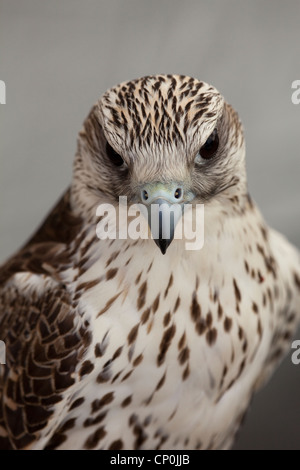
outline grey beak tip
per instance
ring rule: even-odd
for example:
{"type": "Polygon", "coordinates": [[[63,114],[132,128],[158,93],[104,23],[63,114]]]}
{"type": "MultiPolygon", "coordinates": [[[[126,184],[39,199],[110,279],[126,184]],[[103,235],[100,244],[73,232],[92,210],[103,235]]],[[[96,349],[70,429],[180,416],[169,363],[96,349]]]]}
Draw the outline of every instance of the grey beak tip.
{"type": "Polygon", "coordinates": [[[164,239],[160,238],[158,239],[154,239],[154,240],[156,244],[159,248],[162,254],[165,255],[167,249],[172,241],[172,239],[164,239]]]}

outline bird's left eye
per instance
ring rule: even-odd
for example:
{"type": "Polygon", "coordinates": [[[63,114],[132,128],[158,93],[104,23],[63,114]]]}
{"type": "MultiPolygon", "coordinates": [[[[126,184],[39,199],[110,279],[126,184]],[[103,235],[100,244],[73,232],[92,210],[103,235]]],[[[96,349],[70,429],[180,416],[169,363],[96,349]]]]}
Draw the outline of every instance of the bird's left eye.
{"type": "Polygon", "coordinates": [[[196,157],[196,162],[201,162],[202,159],[207,160],[208,160],[212,159],[215,155],[218,149],[219,145],[219,139],[218,134],[216,128],[208,138],[205,143],[200,149],[196,157]]]}
{"type": "Polygon", "coordinates": [[[124,161],[122,157],[115,151],[111,145],[107,142],[106,147],[106,152],[111,162],[116,166],[122,166],[124,163],[124,161]]]}

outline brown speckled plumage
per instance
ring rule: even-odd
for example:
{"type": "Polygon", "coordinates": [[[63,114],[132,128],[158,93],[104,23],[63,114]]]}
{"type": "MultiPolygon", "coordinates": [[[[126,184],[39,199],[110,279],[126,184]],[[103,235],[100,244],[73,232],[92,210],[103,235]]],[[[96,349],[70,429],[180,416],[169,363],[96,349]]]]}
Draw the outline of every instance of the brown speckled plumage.
{"type": "Polygon", "coordinates": [[[266,225],[247,190],[243,130],[237,114],[215,88],[190,77],[173,75],[157,75],[129,81],[107,91],[92,109],[79,135],[71,186],[31,240],[2,266],[0,272],[0,339],[6,342],[6,365],[0,365],[0,449],[206,449],[230,447],[254,392],[267,379],[286,350],[299,319],[300,301],[300,262],[298,252],[282,237],[266,225]],[[181,187],[184,196],[193,194],[192,204],[205,203],[205,242],[201,251],[186,251],[185,240],[173,240],[164,257],[152,240],[98,240],[96,208],[101,203],[112,203],[116,208],[119,195],[126,195],[130,204],[138,201],[141,187],[158,183],[167,186],[174,182],[181,187]],[[219,146],[211,159],[200,159],[199,150],[217,132],[219,146]],[[112,147],[116,161],[108,154],[112,147]]]}

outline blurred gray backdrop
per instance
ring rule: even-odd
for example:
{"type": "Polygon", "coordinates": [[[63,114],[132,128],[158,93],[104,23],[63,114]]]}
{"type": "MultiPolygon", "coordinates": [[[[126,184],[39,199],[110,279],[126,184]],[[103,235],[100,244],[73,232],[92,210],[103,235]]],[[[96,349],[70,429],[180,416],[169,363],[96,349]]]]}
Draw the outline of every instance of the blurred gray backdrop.
{"type": "MultiPolygon", "coordinates": [[[[0,79],[5,81],[7,89],[6,104],[0,106],[0,226],[1,230],[0,263],[25,241],[70,182],[77,133],[91,106],[106,89],[119,82],[148,74],[163,73],[176,73],[190,75],[215,85],[239,112],[246,130],[248,176],[250,191],[270,224],[280,230],[300,248],[300,187],[299,183],[300,105],[293,105],[291,83],[300,77],[300,1],[276,0],[265,2],[253,0],[52,0],[47,2],[38,0],[0,0],[0,79]]],[[[256,396],[236,444],[235,449],[300,449],[300,368],[291,363],[290,354],[267,387],[256,396]]]]}

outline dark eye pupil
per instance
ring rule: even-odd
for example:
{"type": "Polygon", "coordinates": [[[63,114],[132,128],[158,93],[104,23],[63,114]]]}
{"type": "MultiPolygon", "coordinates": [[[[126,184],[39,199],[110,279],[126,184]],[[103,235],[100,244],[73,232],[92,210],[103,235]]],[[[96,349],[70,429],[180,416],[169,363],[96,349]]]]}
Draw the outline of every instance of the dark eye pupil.
{"type": "Polygon", "coordinates": [[[113,149],[109,143],[107,143],[106,146],[106,151],[109,158],[112,163],[116,166],[122,166],[124,162],[124,161],[120,155],[113,149]]]}
{"type": "Polygon", "coordinates": [[[218,135],[216,130],[214,130],[200,150],[200,154],[203,159],[208,159],[212,158],[215,154],[218,148],[219,144],[219,140],[218,135]]]}

